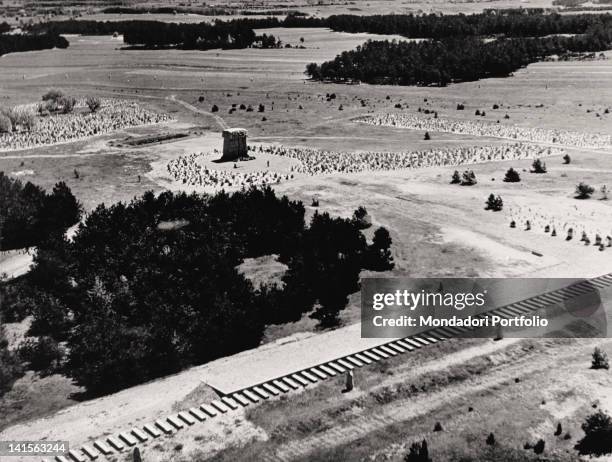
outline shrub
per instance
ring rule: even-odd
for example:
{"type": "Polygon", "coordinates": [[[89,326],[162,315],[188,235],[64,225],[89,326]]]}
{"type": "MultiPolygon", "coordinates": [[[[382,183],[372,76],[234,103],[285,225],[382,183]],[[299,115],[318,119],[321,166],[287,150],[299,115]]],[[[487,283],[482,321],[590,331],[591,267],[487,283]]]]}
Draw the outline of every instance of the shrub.
{"type": "Polygon", "coordinates": [[[474,172],[470,170],[471,171],[465,171],[462,176],[461,186],[462,185],[467,186],[471,186],[477,184],[476,176],[475,176],[474,172]]]}
{"type": "Polygon", "coordinates": [[[506,182],[520,182],[520,176],[518,172],[512,168],[509,168],[506,173],[503,181],[506,182]]]}
{"type": "Polygon", "coordinates": [[[451,180],[451,184],[460,184],[461,182],[461,176],[458,171],[455,170],[452,176],[451,180]]]}
{"type": "Polygon", "coordinates": [[[587,417],[585,422],[581,426],[586,436],[575,446],[581,454],[585,454],[598,456],[612,453],[612,418],[601,410],[587,417]]]}
{"type": "Polygon", "coordinates": [[[204,102],[205,99],[204,96],[203,97],[202,95],[198,97],[198,101],[201,103],[204,102]]]}
{"type": "Polygon", "coordinates": [[[456,109],[459,110],[464,110],[465,108],[464,104],[457,104],[457,105],[456,109]]]}
{"type": "Polygon", "coordinates": [[[76,105],[76,100],[74,97],[70,96],[66,96],[61,98],[58,102],[59,110],[60,108],[61,112],[65,114],[73,112],[74,108],[76,105]]]}
{"type": "Polygon", "coordinates": [[[0,133],[11,133],[13,129],[12,123],[10,118],[6,115],[1,112],[0,113],[0,133]]]}
{"type": "Polygon", "coordinates": [[[532,171],[533,173],[542,174],[547,172],[546,164],[539,159],[535,159],[532,164],[532,171]]]}
{"type": "Polygon", "coordinates": [[[102,104],[100,98],[94,96],[90,96],[86,98],[86,104],[92,113],[96,112],[101,108],[102,104]]]}
{"type": "Polygon", "coordinates": [[[534,445],[533,449],[536,455],[537,454],[541,454],[544,452],[545,446],[545,442],[543,439],[539,439],[537,443],[534,445]]]}
{"type": "Polygon", "coordinates": [[[431,462],[428,452],[428,446],[426,440],[424,440],[420,443],[416,442],[411,445],[409,453],[404,457],[404,462],[431,462]]]}
{"type": "Polygon", "coordinates": [[[576,187],[576,197],[579,199],[588,199],[592,195],[594,191],[593,187],[583,182],[580,182],[576,187]]]}
{"type": "Polygon", "coordinates": [[[601,369],[609,369],[609,361],[606,352],[597,347],[596,347],[592,354],[592,361],[591,368],[596,370],[601,369]]]}
{"type": "Polygon", "coordinates": [[[554,434],[556,436],[560,436],[563,430],[562,431],[562,426],[560,422],[559,422],[557,426],[556,430],[554,434]]]}
{"type": "Polygon", "coordinates": [[[436,423],[433,430],[435,432],[439,432],[443,430],[442,426],[440,422],[436,422],[436,423]]]}
{"type": "Polygon", "coordinates": [[[563,157],[564,164],[570,164],[571,162],[571,158],[569,154],[565,154],[563,157]]]}
{"type": "Polygon", "coordinates": [[[499,109],[499,105],[498,104],[494,104],[492,107],[493,110],[495,110],[499,109]]]}
{"type": "Polygon", "coordinates": [[[480,116],[481,114],[480,110],[478,108],[475,112],[475,116],[480,116]]]}
{"type": "Polygon", "coordinates": [[[219,111],[219,109],[217,105],[216,104],[212,106],[211,111],[212,112],[214,113],[219,111]]]}
{"type": "Polygon", "coordinates": [[[54,89],[53,89],[51,90],[50,90],[42,96],[42,100],[45,101],[59,101],[62,97],[63,99],[64,95],[62,91],[54,89]]]}
{"type": "Polygon", "coordinates": [[[490,194],[486,202],[486,206],[485,208],[486,210],[497,211],[501,211],[503,208],[503,202],[500,196],[495,196],[494,194],[490,194]]]}
{"type": "Polygon", "coordinates": [[[600,190],[602,200],[608,200],[609,195],[609,191],[606,185],[603,185],[600,190]]]}
{"type": "Polygon", "coordinates": [[[265,106],[263,104],[259,104],[258,108],[258,112],[264,112],[265,110],[265,106]]]}
{"type": "Polygon", "coordinates": [[[490,433],[487,438],[486,440],[486,444],[491,446],[494,445],[495,445],[496,439],[495,441],[495,437],[493,433],[490,433]]]}

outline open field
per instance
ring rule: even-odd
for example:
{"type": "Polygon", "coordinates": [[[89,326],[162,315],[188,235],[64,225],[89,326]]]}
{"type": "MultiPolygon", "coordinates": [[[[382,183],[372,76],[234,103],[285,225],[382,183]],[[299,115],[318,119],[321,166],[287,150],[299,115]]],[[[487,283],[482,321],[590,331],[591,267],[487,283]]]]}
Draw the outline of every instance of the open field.
{"type": "MultiPolygon", "coordinates": [[[[337,33],[322,29],[272,29],[257,31],[274,34],[294,46],[303,42],[305,49],[178,51],[124,51],[119,37],[70,37],[69,49],[13,54],[0,57],[0,106],[35,102],[52,87],[78,97],[93,95],[133,100],[151,110],[168,113],[176,120],[155,126],[131,128],[67,144],[0,153],[0,170],[49,189],[58,181],[65,181],[89,212],[100,202],[128,201],[148,190],[211,191],[174,181],[167,170],[168,161],[202,151],[202,166],[234,172],[272,171],[291,175],[295,160],[261,153],[254,161],[214,164],[222,148],[221,125],[247,128],[251,145],[301,146],[344,152],[361,151],[402,152],[460,146],[498,145],[508,140],[435,132],[427,142],[422,131],[357,124],[353,118],[374,113],[417,113],[418,108],[436,111],[445,118],[612,135],[612,79],[612,59],[588,62],[544,62],[531,65],[511,77],[432,88],[322,84],[304,80],[305,65],[327,60],[378,35],[337,33]],[[161,133],[185,133],[185,137],[129,146],[124,140],[155,136],[161,133]],[[251,113],[239,108],[241,104],[255,108],[251,113]],[[487,111],[484,117],[473,115],[477,109],[487,111]]],[[[609,373],[588,370],[589,356],[596,344],[612,355],[612,344],[607,340],[558,340],[493,342],[458,340],[359,370],[355,392],[341,395],[339,379],[204,426],[198,425],[145,450],[145,460],[283,460],[402,460],[412,442],[427,437],[434,460],[495,459],[505,450],[519,461],[536,457],[521,447],[542,437],[553,460],[576,460],[571,449],[581,435],[580,425],[594,403],[612,413],[609,373]],[[381,387],[422,382],[431,385],[409,396],[392,395],[389,402],[379,402],[381,387]],[[572,436],[567,440],[552,436],[558,420],[572,436]],[[489,432],[494,432],[500,445],[489,449],[483,442],[489,432]],[[444,432],[431,432],[436,421],[441,421],[444,432]]],[[[276,192],[304,202],[309,219],[317,210],[348,218],[359,205],[368,208],[374,226],[364,232],[370,241],[375,227],[384,226],[392,233],[395,268],[383,276],[589,277],[612,272],[611,250],[564,239],[568,228],[612,236],[612,200],[601,200],[598,190],[603,184],[612,187],[612,150],[567,148],[572,160],[567,166],[559,155],[546,158],[547,174],[530,173],[532,159],[495,161],[473,165],[312,176],[300,173],[274,186],[276,192]],[[449,184],[453,170],[473,170],[479,182],[470,187],[449,184]],[[575,200],[575,186],[583,181],[597,188],[591,200],[575,200]],[[484,211],[485,200],[491,192],[504,198],[503,212],[484,211]],[[503,175],[510,166],[521,174],[521,183],[503,183],[503,175]],[[556,239],[543,232],[546,223],[558,226],[556,239]],[[533,230],[524,232],[526,219],[532,222],[533,230]],[[312,197],[319,198],[319,208],[311,207],[312,197]]],[[[41,378],[28,373],[0,405],[10,416],[0,439],[31,436],[65,437],[77,444],[122,430],[215,396],[201,381],[206,374],[225,364],[222,360],[95,400],[74,404],[76,387],[60,376],[41,378]],[[53,397],[46,406],[21,406],[19,402],[41,403],[46,393],[53,397]]],[[[470,12],[490,7],[516,6],[516,2],[506,0],[491,2],[353,2],[349,5],[314,6],[294,5],[298,9],[319,14],[427,11],[470,12]]],[[[316,321],[306,317],[296,323],[269,327],[262,348],[228,362],[255,357],[271,368],[266,352],[286,342],[317,341],[316,321]]],[[[240,265],[254,282],[279,281],[285,267],[270,256],[240,265]]],[[[325,335],[350,342],[360,316],[358,292],[340,316],[344,327],[325,335]]],[[[521,6],[550,6],[549,0],[532,0],[521,6]]],[[[15,267],[12,255],[0,264],[15,267]]],[[[96,15],[98,19],[129,19],[96,15]]]]}

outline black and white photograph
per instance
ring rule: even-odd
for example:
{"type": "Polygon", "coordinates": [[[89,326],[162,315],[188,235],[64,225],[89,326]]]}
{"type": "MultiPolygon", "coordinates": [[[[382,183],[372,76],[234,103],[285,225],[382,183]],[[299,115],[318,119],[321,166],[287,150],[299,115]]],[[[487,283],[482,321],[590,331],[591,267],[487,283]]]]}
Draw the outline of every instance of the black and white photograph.
{"type": "Polygon", "coordinates": [[[612,75],[612,0],[0,0],[0,462],[612,462],[612,75]]]}

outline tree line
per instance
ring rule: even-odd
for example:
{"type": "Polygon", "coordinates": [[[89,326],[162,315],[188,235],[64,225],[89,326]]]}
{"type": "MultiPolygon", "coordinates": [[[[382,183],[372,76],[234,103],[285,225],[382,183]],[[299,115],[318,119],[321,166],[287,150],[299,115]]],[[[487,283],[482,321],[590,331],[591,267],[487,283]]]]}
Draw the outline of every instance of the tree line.
{"type": "Polygon", "coordinates": [[[50,235],[63,234],[66,229],[79,221],[82,213],[82,207],[64,182],[57,183],[50,194],[31,182],[23,183],[0,172],[0,250],[5,250],[23,248],[35,246],[50,235]]]}
{"type": "Polygon", "coordinates": [[[374,84],[414,85],[425,86],[429,85],[444,86],[452,82],[471,81],[493,77],[505,77],[517,70],[546,56],[571,52],[593,52],[606,50],[612,47],[612,28],[598,27],[590,28],[587,34],[570,37],[559,36],[535,38],[516,38],[500,39],[487,42],[475,37],[454,38],[417,42],[391,41],[369,41],[353,50],[343,52],[333,60],[321,64],[311,63],[306,68],[306,74],[315,80],[339,82],[362,82],[374,84]]]}
{"type": "Polygon", "coordinates": [[[0,56],[10,53],[17,52],[31,51],[55,48],[66,49],[69,45],[67,40],[56,33],[50,32],[49,33],[35,34],[0,34],[0,56]]]}
{"type": "Polygon", "coordinates": [[[62,371],[93,394],[107,393],[259,345],[267,325],[291,322],[309,314],[326,326],[337,325],[339,314],[346,306],[348,295],[359,289],[359,274],[362,269],[384,270],[393,268],[389,233],[383,228],[376,229],[374,241],[368,245],[358,220],[336,218],[318,212],[306,226],[304,204],[276,196],[272,188],[253,189],[229,194],[223,192],[210,196],[149,192],[127,204],[101,205],[91,212],[70,241],[59,234],[52,235],[40,245],[31,272],[5,291],[4,315],[16,320],[30,314],[33,319],[28,334],[46,342],[40,347],[28,344],[28,350],[60,351],[53,344],[66,346],[66,359],[54,362],[62,363],[62,371]],[[244,258],[275,254],[289,267],[280,285],[255,287],[237,268],[244,258]]]}
{"type": "Polygon", "coordinates": [[[237,19],[230,21],[216,21],[212,23],[203,22],[199,23],[172,23],[160,21],[137,20],[117,21],[70,20],[33,24],[29,30],[33,33],[43,32],[57,34],[104,35],[122,34],[124,42],[129,46],[149,48],[165,48],[198,49],[204,50],[217,48],[230,49],[246,48],[261,42],[261,47],[271,44],[270,40],[263,41],[261,37],[256,35],[252,27],[252,20],[246,19],[237,19]]]}

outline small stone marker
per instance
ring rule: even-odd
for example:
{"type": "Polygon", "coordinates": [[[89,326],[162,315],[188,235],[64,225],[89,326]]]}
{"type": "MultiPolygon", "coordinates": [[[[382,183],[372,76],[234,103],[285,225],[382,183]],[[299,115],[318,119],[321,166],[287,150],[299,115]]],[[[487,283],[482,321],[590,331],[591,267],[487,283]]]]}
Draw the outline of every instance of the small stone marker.
{"type": "Polygon", "coordinates": [[[345,387],[345,392],[349,392],[353,390],[354,388],[354,377],[353,373],[350,369],[346,374],[345,387]]]}

